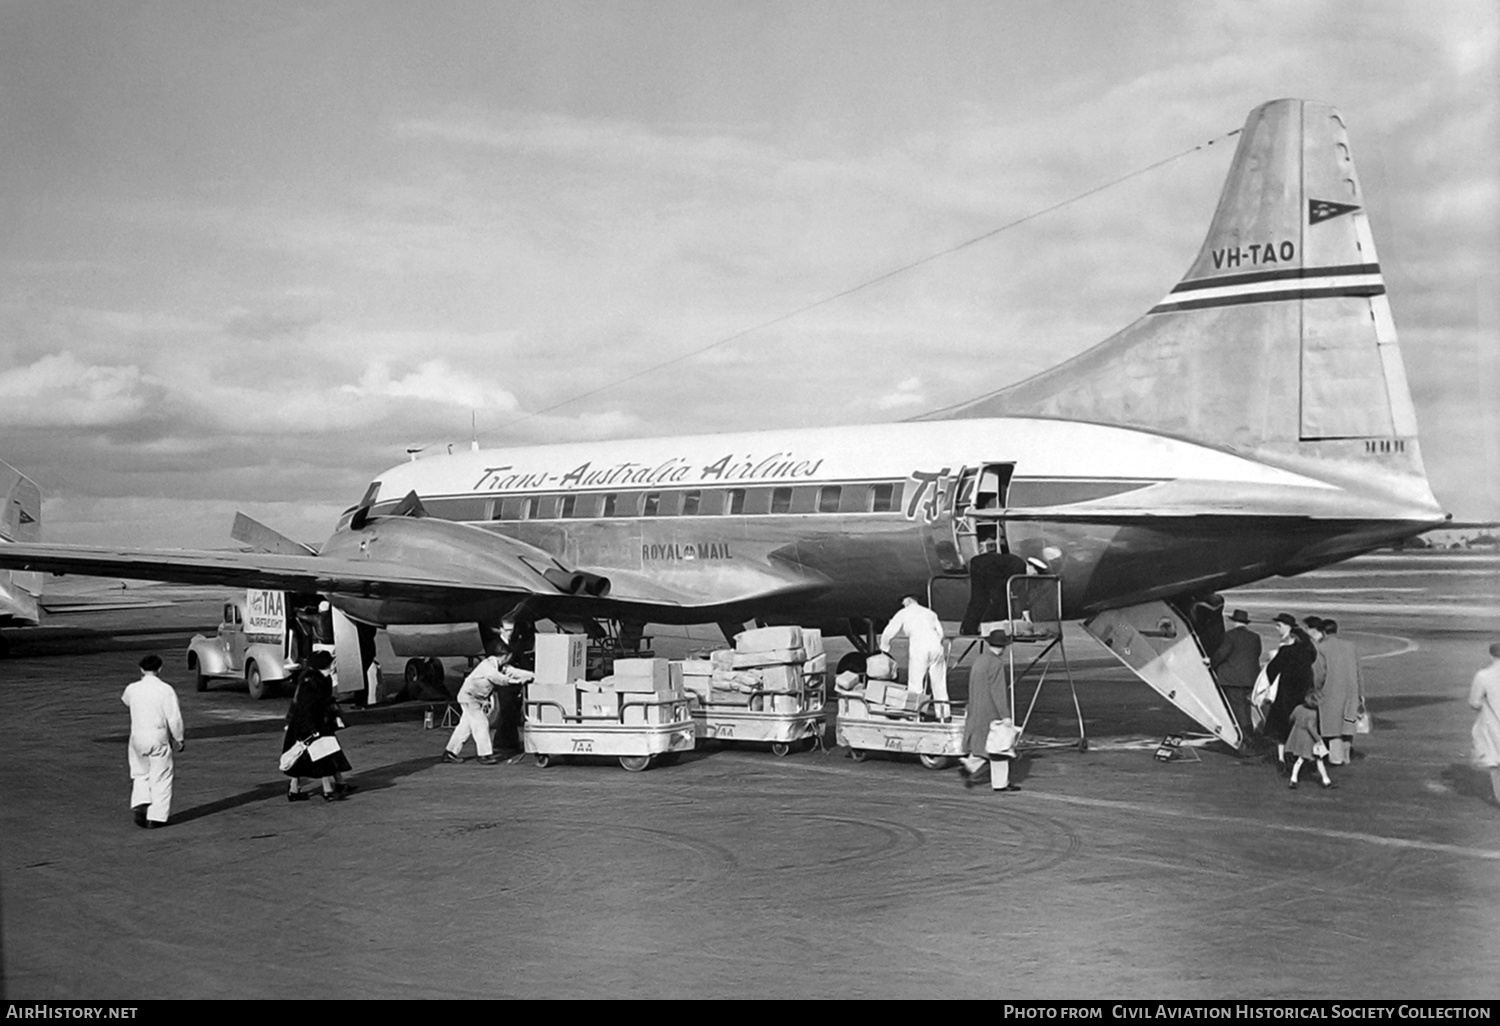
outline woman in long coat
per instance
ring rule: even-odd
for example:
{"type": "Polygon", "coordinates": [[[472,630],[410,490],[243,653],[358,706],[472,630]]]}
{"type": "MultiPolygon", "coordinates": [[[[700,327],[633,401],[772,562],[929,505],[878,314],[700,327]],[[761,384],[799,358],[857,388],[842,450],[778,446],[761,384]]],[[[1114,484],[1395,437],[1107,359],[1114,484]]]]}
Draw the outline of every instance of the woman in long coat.
{"type": "MultiPolygon", "coordinates": [[[[332,664],[332,657],[325,649],[314,652],[307,665],[299,674],[291,705],[287,714],[283,753],[299,741],[306,742],[316,735],[334,736],[338,728],[337,708],[334,700],[332,681],[324,671],[332,664]]],[[[303,801],[309,799],[309,793],[303,789],[303,778],[321,778],[324,801],[338,801],[355,788],[342,782],[342,773],[353,770],[344,753],[341,749],[315,761],[306,750],[285,772],[291,779],[288,801],[303,801]]]]}
{"type": "Polygon", "coordinates": [[[1285,766],[1285,745],[1290,732],[1292,714],[1313,687],[1313,667],[1317,653],[1312,641],[1290,614],[1281,613],[1274,620],[1281,635],[1280,645],[1265,671],[1268,678],[1276,681],[1277,694],[1266,713],[1265,736],[1277,744],[1277,758],[1280,765],[1285,766]]]}
{"type": "Polygon", "coordinates": [[[1478,714],[1472,729],[1475,761],[1478,766],[1489,771],[1496,804],[1500,806],[1500,641],[1489,646],[1491,665],[1475,674],[1471,684],[1469,704],[1478,714]]]}

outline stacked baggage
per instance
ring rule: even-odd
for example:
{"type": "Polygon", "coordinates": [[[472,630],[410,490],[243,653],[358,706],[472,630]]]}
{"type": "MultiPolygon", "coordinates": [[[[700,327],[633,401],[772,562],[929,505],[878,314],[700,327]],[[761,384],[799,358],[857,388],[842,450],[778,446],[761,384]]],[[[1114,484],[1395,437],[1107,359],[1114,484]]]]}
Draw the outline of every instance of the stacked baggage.
{"type": "Polygon", "coordinates": [[[794,626],[777,626],[747,630],[736,636],[734,648],[710,652],[708,660],[685,660],[682,664],[682,681],[692,700],[692,714],[700,739],[770,742],[773,753],[785,755],[796,741],[820,739],[826,659],[820,631],[794,626]]]}
{"type": "Polygon", "coordinates": [[[663,659],[615,659],[613,673],[593,682],[586,679],[586,640],[583,635],[539,634],[536,639],[536,679],[528,685],[522,743],[526,751],[536,753],[538,765],[547,766],[554,756],[578,754],[614,756],[629,770],[646,769],[653,759],[667,762],[680,751],[691,749],[696,741],[680,668],[663,659]]]}

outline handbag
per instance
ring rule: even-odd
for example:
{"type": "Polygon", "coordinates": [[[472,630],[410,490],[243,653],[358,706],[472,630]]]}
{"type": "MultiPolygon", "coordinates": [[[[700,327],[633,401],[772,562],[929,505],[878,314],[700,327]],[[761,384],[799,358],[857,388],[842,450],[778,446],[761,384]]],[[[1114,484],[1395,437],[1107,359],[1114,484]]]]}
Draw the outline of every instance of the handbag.
{"type": "Polygon", "coordinates": [[[1009,719],[991,721],[986,742],[986,753],[992,757],[1016,757],[1015,745],[1021,734],[1021,730],[1009,719]]]}
{"type": "Polygon", "coordinates": [[[341,747],[336,737],[332,735],[320,735],[313,739],[307,746],[307,752],[312,761],[318,761],[340,751],[341,747]]]}
{"type": "Polygon", "coordinates": [[[291,769],[307,750],[307,745],[301,741],[297,741],[282,753],[279,762],[279,768],[281,772],[286,773],[291,769]]]}
{"type": "Polygon", "coordinates": [[[1354,731],[1356,735],[1367,735],[1371,733],[1373,728],[1372,718],[1368,712],[1361,708],[1356,719],[1354,731]]]}

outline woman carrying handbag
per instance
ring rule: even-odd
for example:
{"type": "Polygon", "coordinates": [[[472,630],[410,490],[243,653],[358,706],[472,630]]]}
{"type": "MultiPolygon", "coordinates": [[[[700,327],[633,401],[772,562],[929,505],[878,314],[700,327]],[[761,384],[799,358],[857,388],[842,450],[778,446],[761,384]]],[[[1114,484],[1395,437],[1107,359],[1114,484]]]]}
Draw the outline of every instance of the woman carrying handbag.
{"type": "Polygon", "coordinates": [[[288,709],[281,771],[291,778],[288,802],[307,801],[311,793],[302,786],[307,778],[321,778],[324,802],[340,801],[356,787],[343,782],[342,774],[353,770],[337,740],[336,733],[341,724],[338,718],[331,679],[325,671],[332,665],[332,655],[326,649],[313,652],[304,669],[299,673],[291,705],[288,709]]]}

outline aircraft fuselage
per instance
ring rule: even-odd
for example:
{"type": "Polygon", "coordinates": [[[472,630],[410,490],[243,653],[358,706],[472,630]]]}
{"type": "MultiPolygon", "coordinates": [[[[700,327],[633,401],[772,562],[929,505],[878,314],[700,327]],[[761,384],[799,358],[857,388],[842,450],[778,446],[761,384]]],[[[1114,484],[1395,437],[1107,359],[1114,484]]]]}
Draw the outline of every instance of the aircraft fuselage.
{"type": "MultiPolygon", "coordinates": [[[[787,615],[811,622],[889,615],[908,592],[945,600],[933,580],[960,573],[987,530],[1020,555],[1046,559],[1062,580],[1065,618],[1189,591],[1229,587],[1289,570],[1304,570],[1418,532],[1431,524],[1432,511],[1362,498],[1325,481],[1188,441],[1126,428],[1038,418],[993,418],[467,451],[408,462],[381,475],[369,524],[350,531],[347,516],[323,552],[423,564],[482,559],[487,531],[500,534],[551,555],[564,565],[608,576],[614,589],[599,613],[676,624],[787,615]],[[440,555],[423,529],[404,529],[389,513],[414,490],[431,516],[455,523],[440,555]],[[1220,497],[1215,507],[1191,498],[1207,490],[1220,497]]],[[[495,619],[508,599],[476,593],[472,603],[443,605],[340,594],[336,602],[357,619],[386,623],[495,619]]]]}

